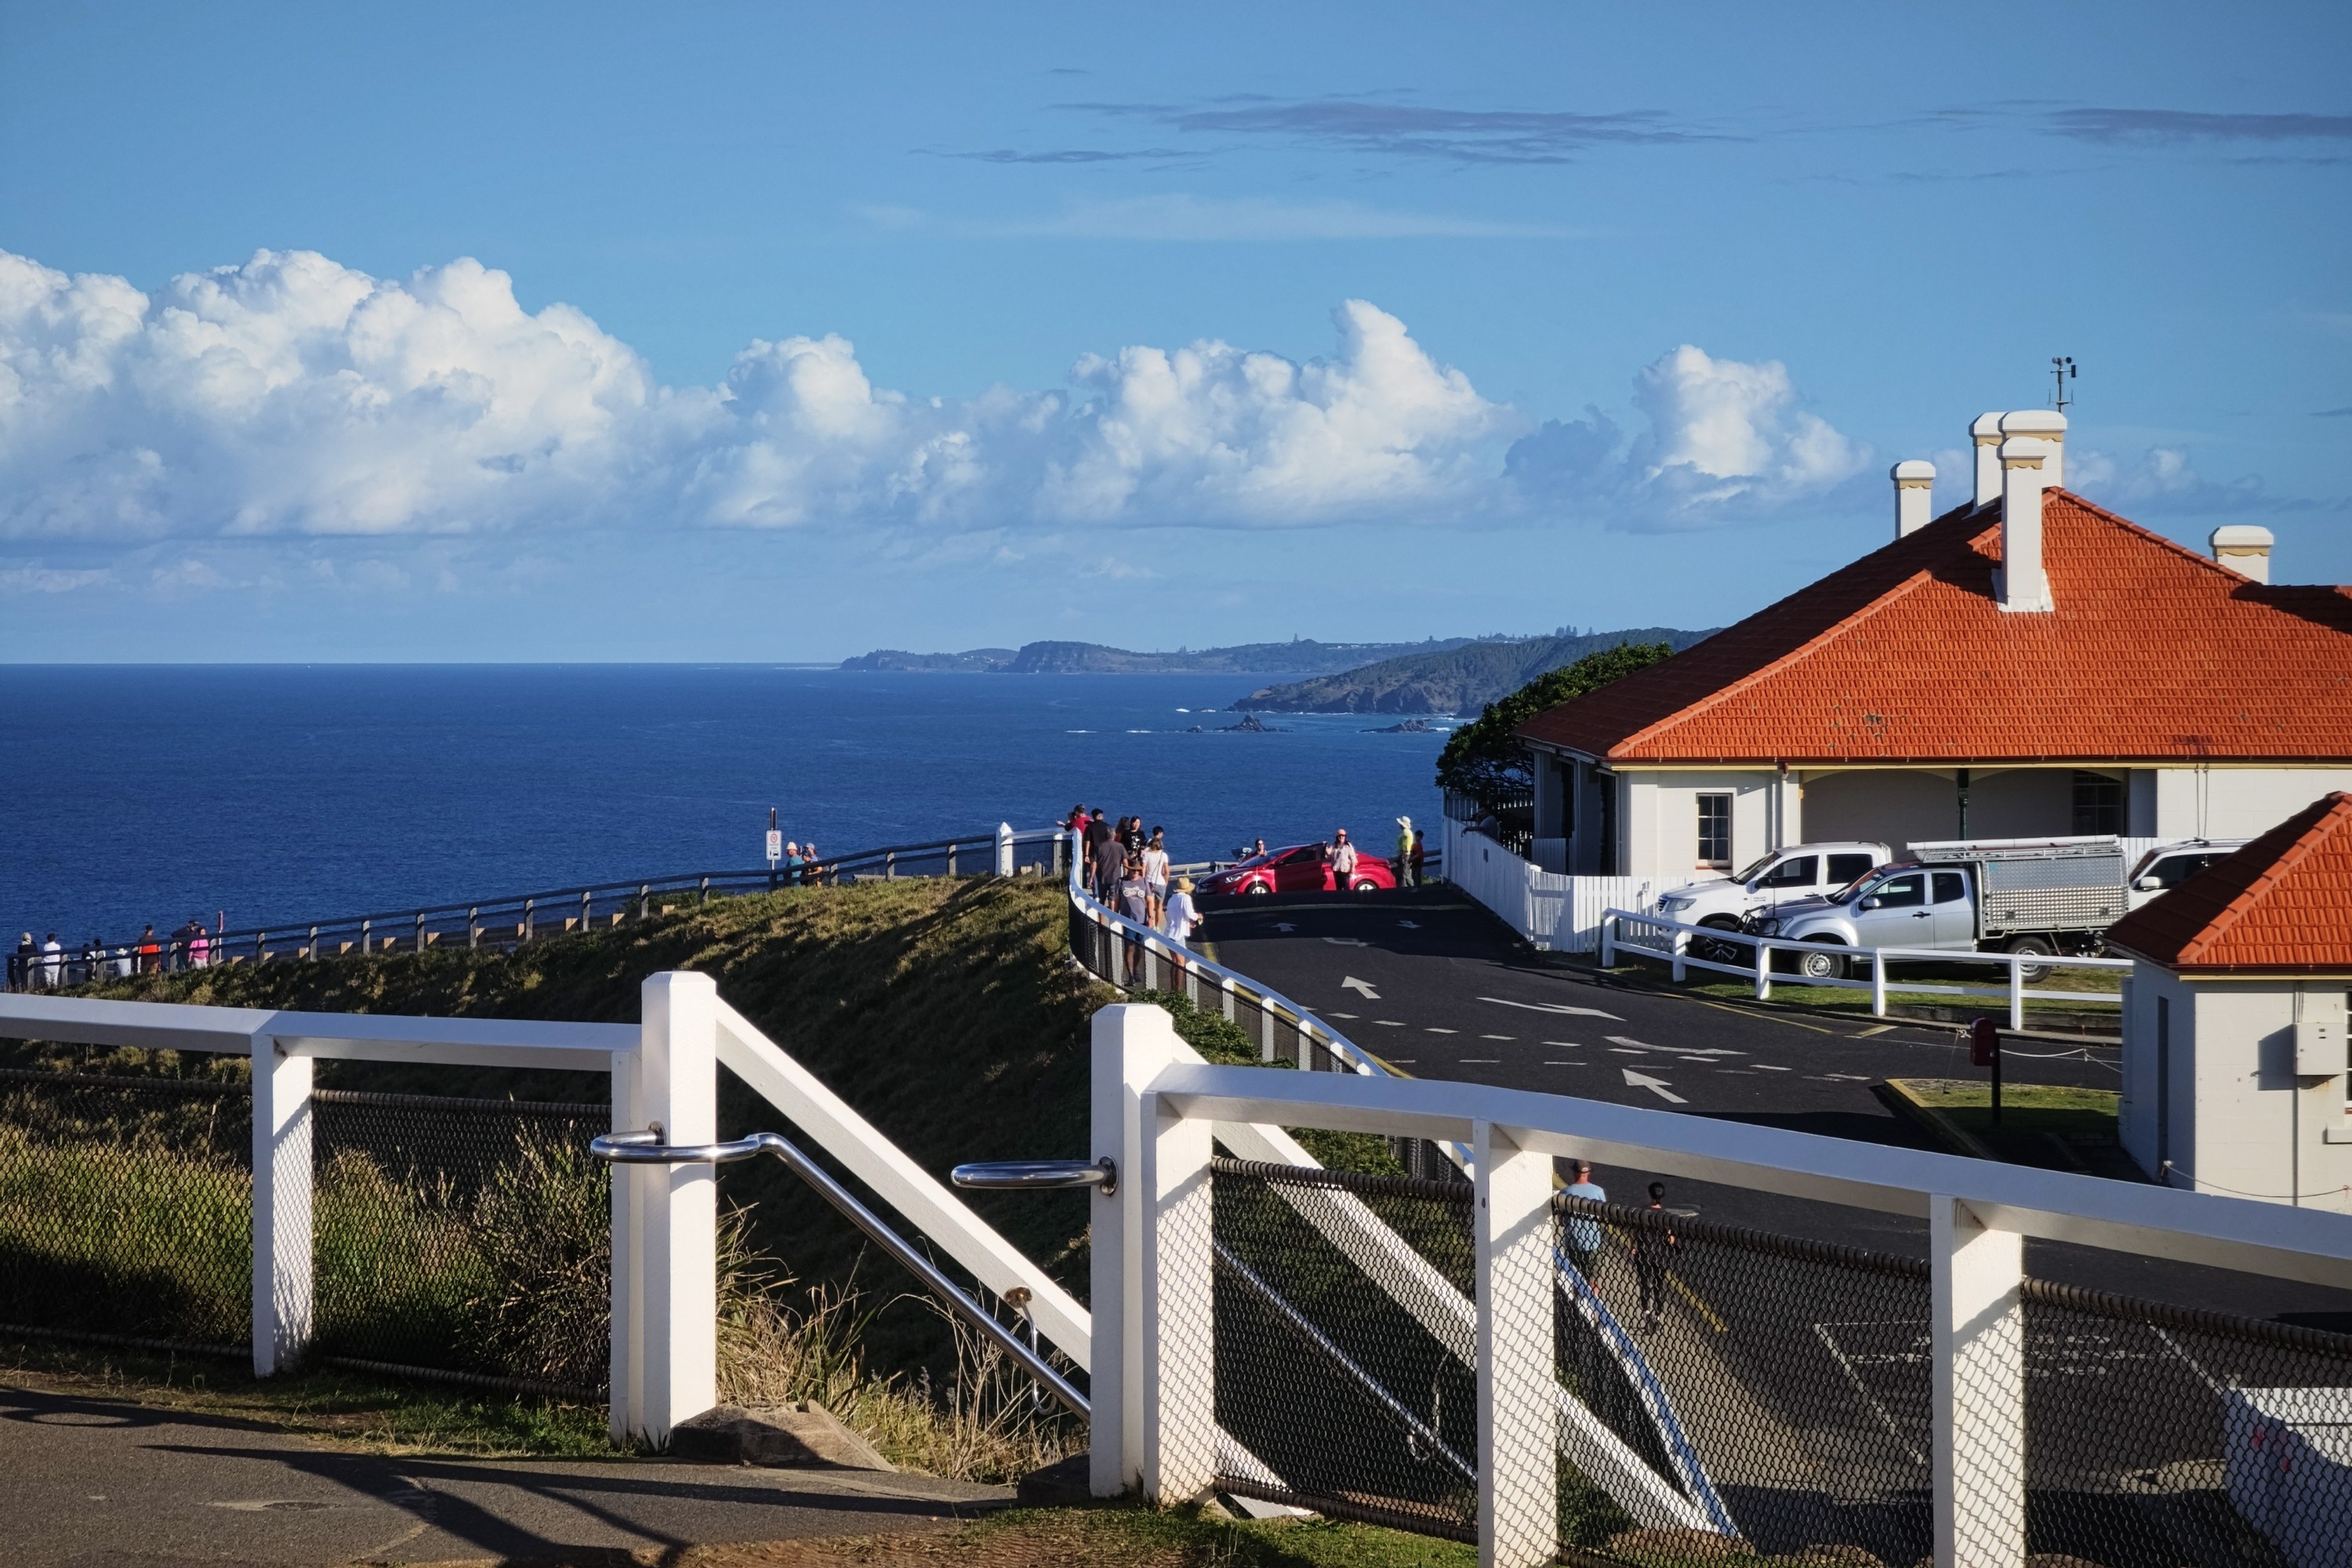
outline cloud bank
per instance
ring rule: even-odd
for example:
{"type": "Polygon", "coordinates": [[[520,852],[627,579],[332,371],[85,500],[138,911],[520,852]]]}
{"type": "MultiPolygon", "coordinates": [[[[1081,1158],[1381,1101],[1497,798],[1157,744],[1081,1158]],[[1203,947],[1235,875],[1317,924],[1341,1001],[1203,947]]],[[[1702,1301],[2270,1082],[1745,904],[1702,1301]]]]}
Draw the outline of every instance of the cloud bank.
{"type": "MultiPolygon", "coordinates": [[[[244,265],[176,278],[151,294],[117,277],[68,275],[0,251],[0,536],[27,543],[281,536],[463,535],[530,530],[847,527],[919,538],[1107,526],[1305,527],[1359,522],[1501,522],[1590,516],[1627,526],[1696,526],[1818,497],[1866,462],[1867,451],[1801,409],[1786,369],[1675,350],[1636,378],[1633,401],[1648,429],[1629,441],[1606,416],[1538,427],[1430,354],[1396,318],[1360,300],[1335,310],[1336,352],[1304,363],[1212,340],[1081,358],[1064,387],[942,401],[876,388],[841,336],[753,341],[717,386],[664,386],[639,355],[571,306],[524,311],[507,276],[468,258],[381,280],[310,252],[260,252],[244,265]]],[[[44,576],[10,586],[58,592],[77,584],[44,576]]]]}

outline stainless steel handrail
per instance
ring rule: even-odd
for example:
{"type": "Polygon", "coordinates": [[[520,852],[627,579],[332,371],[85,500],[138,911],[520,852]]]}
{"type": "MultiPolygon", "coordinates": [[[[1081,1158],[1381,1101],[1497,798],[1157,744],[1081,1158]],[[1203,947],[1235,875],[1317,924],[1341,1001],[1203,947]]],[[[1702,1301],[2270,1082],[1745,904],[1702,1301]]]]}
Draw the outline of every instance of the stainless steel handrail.
{"type": "Polygon", "coordinates": [[[1116,1164],[1108,1155],[1096,1163],[1075,1159],[993,1162],[960,1164],[950,1171],[950,1181],[958,1187],[989,1190],[1031,1190],[1096,1187],[1107,1195],[1117,1190],[1116,1164]]]}
{"type": "Polygon", "coordinates": [[[748,1159],[762,1153],[772,1154],[942,1300],[944,1303],[1012,1358],[1067,1408],[1083,1418],[1090,1416],[1090,1403],[1042,1354],[1023,1342],[794,1144],[777,1133],[761,1132],[731,1142],[690,1145],[667,1144],[658,1129],[603,1135],[591,1141],[590,1151],[598,1159],[619,1164],[723,1163],[748,1159]]]}

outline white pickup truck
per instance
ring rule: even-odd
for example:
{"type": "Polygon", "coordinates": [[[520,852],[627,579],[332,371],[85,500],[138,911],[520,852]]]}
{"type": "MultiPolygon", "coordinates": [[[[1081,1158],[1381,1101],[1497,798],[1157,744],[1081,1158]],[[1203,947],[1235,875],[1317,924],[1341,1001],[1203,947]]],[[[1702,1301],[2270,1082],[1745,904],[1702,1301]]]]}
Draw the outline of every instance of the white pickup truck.
{"type": "MultiPolygon", "coordinates": [[[[1754,931],[1754,922],[1797,900],[1822,898],[1847,886],[1892,858],[1887,845],[1855,840],[1789,846],[1771,852],[1732,877],[1711,879],[1667,890],[1657,899],[1654,911],[1670,920],[1727,931],[1754,931]]],[[[1721,963],[1739,962],[1748,951],[1743,945],[1694,936],[1690,949],[1700,957],[1721,963]]]]}
{"type": "Polygon", "coordinates": [[[2137,909],[2177,886],[2196,872],[2229,856],[2248,841],[2242,839],[2193,839],[2161,845],[2146,852],[2133,870],[2128,880],[2127,897],[2130,909],[2137,909]]]}

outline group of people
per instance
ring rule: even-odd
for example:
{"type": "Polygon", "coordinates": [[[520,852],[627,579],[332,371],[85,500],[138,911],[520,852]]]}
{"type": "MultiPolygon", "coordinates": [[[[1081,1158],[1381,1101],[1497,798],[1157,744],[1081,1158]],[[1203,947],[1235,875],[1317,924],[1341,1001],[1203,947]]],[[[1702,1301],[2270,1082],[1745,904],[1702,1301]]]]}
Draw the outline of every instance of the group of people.
{"type": "Polygon", "coordinates": [[[193,919],[166,936],[159,936],[152,924],[146,926],[137,942],[110,946],[96,935],[71,950],[52,931],[37,942],[30,931],[25,931],[8,963],[7,987],[16,991],[52,990],[100,979],[131,977],[135,974],[210,967],[221,945],[201,920],[193,919]]]}
{"type": "MultiPolygon", "coordinates": [[[[1617,1234],[1633,1264],[1643,1330],[1655,1329],[1664,1319],[1668,1263],[1680,1245],[1670,1224],[1654,1227],[1623,1226],[1617,1234]]],[[[1570,1258],[1589,1279],[1601,1252],[1604,1240],[1601,1220],[1581,1215],[1570,1217],[1563,1228],[1570,1258]]],[[[1565,1189],[1568,1195],[1598,1204],[1608,1203],[1606,1189],[1594,1181],[1591,1164],[1580,1159],[1573,1165],[1574,1181],[1565,1189]]],[[[1664,1183],[1653,1180],[1647,1186],[1647,1211],[1663,1220],[1667,1215],[1664,1183]]]]}
{"type": "MultiPolygon", "coordinates": [[[[1075,805],[1066,826],[1084,847],[1084,871],[1097,899],[1136,923],[1162,935],[1178,949],[1185,946],[1202,920],[1192,899],[1194,885],[1190,878],[1173,878],[1163,827],[1154,825],[1147,834],[1141,816],[1122,816],[1114,823],[1106,820],[1104,809],[1075,805]]],[[[1129,954],[1130,969],[1140,963],[1139,949],[1129,954]]]]}
{"type": "Polygon", "coordinates": [[[796,841],[786,841],[778,871],[778,886],[821,886],[831,879],[834,868],[821,860],[814,843],[802,844],[796,841]]]}

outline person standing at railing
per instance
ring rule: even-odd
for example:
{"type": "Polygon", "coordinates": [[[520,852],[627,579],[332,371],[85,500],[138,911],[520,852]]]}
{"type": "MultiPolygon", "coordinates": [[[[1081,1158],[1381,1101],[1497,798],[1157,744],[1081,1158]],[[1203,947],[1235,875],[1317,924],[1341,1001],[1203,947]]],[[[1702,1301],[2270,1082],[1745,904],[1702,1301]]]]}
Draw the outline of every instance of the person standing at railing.
{"type": "Polygon", "coordinates": [[[1412,885],[1418,888],[1423,884],[1425,873],[1425,832],[1416,828],[1412,835],[1412,844],[1409,855],[1410,873],[1412,885]]]}
{"type": "Polygon", "coordinates": [[[106,948],[102,939],[93,935],[86,943],[80,953],[82,979],[86,982],[97,982],[106,975],[106,948]]]}
{"type": "MultiPolygon", "coordinates": [[[[1150,892],[1140,857],[1129,857],[1123,862],[1120,875],[1115,889],[1116,901],[1113,907],[1127,919],[1147,929],[1150,927],[1150,892]]],[[[1125,942],[1125,963],[1126,984],[1131,990],[1140,976],[1143,944],[1129,935],[1125,942]]]]}
{"type": "Polygon", "coordinates": [[[209,967],[212,944],[209,935],[200,920],[193,920],[191,923],[188,948],[190,968],[204,969],[209,967]]]}
{"type": "Polygon", "coordinates": [[[1141,856],[1142,871],[1147,889],[1147,911],[1145,923],[1157,929],[1163,918],[1170,888],[1171,863],[1164,841],[1164,828],[1155,826],[1141,856]]]}
{"type": "Polygon", "coordinates": [[[1118,872],[1122,858],[1117,833],[1110,823],[1106,821],[1101,808],[1096,807],[1091,813],[1087,832],[1091,882],[1096,898],[1106,904],[1111,903],[1118,872]]]}
{"type": "Polygon", "coordinates": [[[144,926],[137,949],[137,972],[143,974],[159,972],[162,963],[163,947],[151,923],[144,926]]]}
{"type": "Polygon", "coordinates": [[[801,878],[805,862],[799,844],[795,841],[786,841],[782,863],[782,885],[787,887],[797,885],[801,878]]]}
{"type": "Polygon", "coordinates": [[[9,990],[28,990],[35,988],[34,967],[38,948],[29,930],[21,934],[18,947],[11,956],[8,977],[9,990]]]}
{"type": "Polygon", "coordinates": [[[1188,946],[1192,931],[1202,923],[1202,918],[1197,910],[1192,897],[1194,885],[1191,878],[1181,878],[1176,880],[1173,890],[1165,906],[1160,931],[1178,952],[1171,954],[1171,961],[1180,973],[1184,966],[1180,951],[1188,946]]]}
{"type": "MultiPolygon", "coordinates": [[[[1593,1219],[1580,1215],[1570,1219],[1565,1229],[1569,1248],[1579,1269],[1588,1274],[1599,1252],[1602,1239],[1600,1225],[1593,1219]]],[[[1565,1189],[1570,1195],[1597,1203],[1607,1202],[1607,1190],[1592,1180],[1592,1169],[1589,1162],[1579,1160],[1573,1165],[1574,1181],[1565,1189]]]]}
{"type": "Polygon", "coordinates": [[[1411,817],[1401,815],[1396,820],[1399,829],[1394,869],[1398,888],[1410,888],[1416,883],[1415,868],[1412,863],[1414,836],[1411,817]]]}
{"type": "Polygon", "coordinates": [[[64,981],[63,948],[56,933],[52,931],[47,934],[42,949],[44,956],[44,987],[49,989],[58,989],[64,981]]]}

